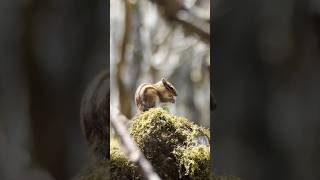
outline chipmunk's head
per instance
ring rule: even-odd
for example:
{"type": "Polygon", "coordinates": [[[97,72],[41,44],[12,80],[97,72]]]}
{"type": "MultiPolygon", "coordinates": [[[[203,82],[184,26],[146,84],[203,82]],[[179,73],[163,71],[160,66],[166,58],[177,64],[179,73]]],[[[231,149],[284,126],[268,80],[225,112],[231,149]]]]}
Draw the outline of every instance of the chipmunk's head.
{"type": "Polygon", "coordinates": [[[176,95],[177,97],[177,92],[173,85],[167,80],[164,78],[163,77],[161,81],[163,85],[167,91],[164,92],[162,96],[163,99],[165,99],[165,101],[173,103],[175,103],[176,100],[175,99],[176,95]]]}

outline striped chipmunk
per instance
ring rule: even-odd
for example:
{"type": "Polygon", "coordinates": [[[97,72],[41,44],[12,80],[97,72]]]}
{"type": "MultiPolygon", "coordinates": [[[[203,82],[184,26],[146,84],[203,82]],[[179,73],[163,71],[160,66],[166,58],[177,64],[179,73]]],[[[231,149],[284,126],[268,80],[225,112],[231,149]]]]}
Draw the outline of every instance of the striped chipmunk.
{"type": "Polygon", "coordinates": [[[160,81],[154,84],[148,83],[144,83],[140,85],[137,89],[135,93],[135,101],[138,111],[142,112],[146,111],[151,108],[158,106],[162,103],[175,103],[176,101],[177,92],[175,88],[169,81],[164,78],[163,77],[160,81]]]}

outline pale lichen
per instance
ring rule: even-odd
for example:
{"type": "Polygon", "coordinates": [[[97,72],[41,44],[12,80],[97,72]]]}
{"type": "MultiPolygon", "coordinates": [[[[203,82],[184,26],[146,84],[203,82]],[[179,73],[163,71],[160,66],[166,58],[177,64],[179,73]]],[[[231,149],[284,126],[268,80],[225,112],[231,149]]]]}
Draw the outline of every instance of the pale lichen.
{"type": "Polygon", "coordinates": [[[209,156],[210,152],[209,148],[205,145],[197,145],[199,146],[195,146],[185,147],[187,148],[182,147],[176,148],[174,152],[173,152],[177,158],[178,162],[179,160],[180,169],[185,169],[185,175],[198,176],[203,176],[198,173],[205,174],[209,174],[209,171],[207,163],[209,160],[209,156]],[[201,169],[203,171],[198,171],[201,169]],[[197,173],[199,174],[194,174],[197,173]]]}

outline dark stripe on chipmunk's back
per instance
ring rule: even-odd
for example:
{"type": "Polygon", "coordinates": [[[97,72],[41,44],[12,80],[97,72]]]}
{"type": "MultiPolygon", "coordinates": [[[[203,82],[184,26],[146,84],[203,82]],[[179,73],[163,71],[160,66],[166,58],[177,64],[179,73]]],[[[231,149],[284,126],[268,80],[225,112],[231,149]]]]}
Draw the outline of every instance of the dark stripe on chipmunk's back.
{"type": "MultiPolygon", "coordinates": [[[[144,88],[143,87],[144,90],[140,93],[145,94],[145,92],[149,89],[155,89],[155,87],[154,86],[150,84],[146,84],[144,88]]],[[[159,93],[160,92],[156,91],[158,96],[159,96],[159,93]]]]}
{"type": "Polygon", "coordinates": [[[148,84],[146,83],[142,83],[144,84],[139,85],[135,95],[135,102],[138,107],[139,107],[139,104],[141,104],[141,98],[140,94],[142,89],[144,88],[142,87],[148,84]]]}
{"type": "MultiPolygon", "coordinates": [[[[143,96],[148,89],[155,89],[153,85],[145,83],[139,86],[139,88],[138,97],[137,95],[138,99],[136,99],[136,102],[140,102],[141,104],[142,99],[141,101],[141,96],[143,96]]],[[[158,96],[159,96],[159,92],[157,91],[156,91],[158,96]]]]}

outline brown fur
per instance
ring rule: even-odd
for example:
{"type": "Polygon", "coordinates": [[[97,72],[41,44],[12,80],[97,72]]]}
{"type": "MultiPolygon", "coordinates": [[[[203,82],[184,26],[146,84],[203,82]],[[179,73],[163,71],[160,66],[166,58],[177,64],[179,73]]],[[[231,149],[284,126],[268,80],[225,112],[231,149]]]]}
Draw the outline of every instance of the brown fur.
{"type": "Polygon", "coordinates": [[[170,82],[163,78],[163,79],[155,84],[145,83],[141,84],[137,89],[135,95],[135,102],[137,107],[139,111],[146,111],[151,108],[156,106],[156,99],[157,101],[158,97],[160,102],[168,102],[175,103],[175,101],[174,96],[178,96],[176,90],[170,82]]]}

